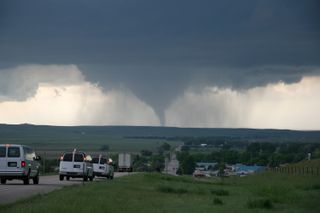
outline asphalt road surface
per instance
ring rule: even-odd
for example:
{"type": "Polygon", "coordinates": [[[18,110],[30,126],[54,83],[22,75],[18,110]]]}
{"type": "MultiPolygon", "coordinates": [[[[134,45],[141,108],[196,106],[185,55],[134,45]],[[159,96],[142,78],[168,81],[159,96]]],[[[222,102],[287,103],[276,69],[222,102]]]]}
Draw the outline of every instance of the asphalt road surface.
{"type": "MultiPolygon", "coordinates": [[[[29,197],[33,195],[39,194],[43,194],[48,193],[56,189],[62,188],[63,186],[79,184],[83,184],[82,179],[78,178],[72,179],[71,177],[70,181],[59,181],[59,175],[55,175],[53,176],[40,176],[40,181],[38,185],[34,185],[32,180],[30,180],[30,185],[23,185],[23,180],[15,180],[9,181],[5,184],[0,184],[0,204],[5,204],[14,202],[20,199],[29,197]]],[[[114,173],[114,177],[116,178],[130,174],[128,173],[114,173]]],[[[95,181],[111,181],[104,178],[95,178],[94,182],[95,181]]],[[[89,185],[90,181],[84,183],[89,185]]]]}

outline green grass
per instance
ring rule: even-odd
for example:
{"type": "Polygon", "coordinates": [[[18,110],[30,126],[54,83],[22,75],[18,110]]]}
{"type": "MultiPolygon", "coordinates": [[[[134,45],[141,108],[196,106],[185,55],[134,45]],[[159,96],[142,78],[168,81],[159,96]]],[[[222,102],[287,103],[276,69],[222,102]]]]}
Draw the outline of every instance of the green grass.
{"type": "Polygon", "coordinates": [[[162,144],[166,142],[173,146],[176,146],[182,143],[181,142],[169,141],[157,139],[135,139],[116,137],[104,137],[98,138],[94,137],[90,138],[84,137],[79,136],[79,138],[71,139],[73,138],[61,139],[42,139],[42,142],[38,142],[34,140],[18,140],[8,142],[13,143],[29,145],[33,147],[37,150],[44,151],[51,151],[72,150],[75,148],[85,151],[99,151],[102,145],[109,145],[109,151],[114,152],[123,152],[127,151],[134,152],[139,152],[143,149],[148,150],[155,151],[157,147],[161,146],[162,144]]]}
{"type": "Polygon", "coordinates": [[[169,186],[159,186],[157,189],[157,191],[164,193],[169,193],[182,194],[189,193],[187,192],[189,191],[184,188],[176,188],[169,186]]]}
{"type": "Polygon", "coordinates": [[[5,125],[0,125],[0,144],[22,144],[31,146],[39,153],[43,155],[46,151],[46,155],[50,158],[55,158],[65,151],[72,150],[75,148],[90,153],[90,151],[97,152],[104,145],[109,145],[108,153],[112,152],[113,153],[126,152],[137,153],[144,149],[154,151],[165,142],[169,143],[172,146],[177,146],[183,143],[176,141],[168,141],[162,138],[136,138],[133,136],[148,136],[154,134],[152,128],[144,127],[84,127],[66,127],[44,126],[12,125],[9,126],[5,125]]]}
{"type": "Polygon", "coordinates": [[[248,207],[250,208],[271,209],[273,208],[273,204],[271,200],[269,199],[257,199],[253,200],[249,200],[247,203],[248,207]]]}
{"type": "Polygon", "coordinates": [[[228,196],[229,195],[229,191],[227,191],[223,189],[212,189],[211,191],[211,195],[212,194],[219,196],[228,196]]]}
{"type": "Polygon", "coordinates": [[[121,212],[157,212],[175,212],[179,213],[218,212],[320,212],[319,199],[320,201],[320,192],[319,187],[320,181],[319,177],[311,176],[292,176],[286,174],[272,173],[263,173],[242,178],[237,177],[221,179],[217,178],[212,178],[197,180],[191,177],[176,177],[159,174],[137,174],[116,179],[112,181],[95,182],[84,186],[73,186],[64,188],[45,195],[39,195],[33,198],[21,201],[11,205],[0,206],[0,213],[11,212],[19,212],[23,213],[34,212],[110,212],[114,213],[121,212]]]}
{"type": "Polygon", "coordinates": [[[213,204],[216,205],[223,205],[223,201],[219,198],[214,198],[213,200],[213,204]]]}

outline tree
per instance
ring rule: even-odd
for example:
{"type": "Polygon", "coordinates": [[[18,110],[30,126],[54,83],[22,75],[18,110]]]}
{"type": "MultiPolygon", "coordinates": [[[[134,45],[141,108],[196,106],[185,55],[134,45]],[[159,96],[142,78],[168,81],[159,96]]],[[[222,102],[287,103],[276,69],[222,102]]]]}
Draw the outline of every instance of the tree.
{"type": "Polygon", "coordinates": [[[271,154],[275,152],[276,148],[276,145],[272,143],[270,143],[264,142],[266,143],[261,143],[260,146],[262,152],[267,154],[271,154]]]}
{"type": "Polygon", "coordinates": [[[280,161],[279,154],[272,154],[269,161],[269,165],[267,166],[272,167],[278,167],[280,165],[280,161]]]}
{"type": "Polygon", "coordinates": [[[189,151],[190,150],[189,146],[184,145],[181,147],[181,151],[189,151]]]}
{"type": "Polygon", "coordinates": [[[227,150],[222,152],[223,156],[223,161],[227,163],[232,164],[239,162],[239,153],[237,151],[233,150],[227,150]]]}
{"type": "Polygon", "coordinates": [[[260,144],[258,143],[252,143],[247,146],[247,151],[253,155],[254,156],[255,156],[259,155],[260,151],[260,144]]]}
{"type": "Polygon", "coordinates": [[[164,164],[165,160],[163,156],[161,155],[154,155],[153,157],[152,155],[151,162],[151,169],[154,171],[161,172],[164,168],[165,165],[164,164]]]}
{"type": "Polygon", "coordinates": [[[141,155],[144,156],[149,156],[147,157],[152,156],[152,151],[146,150],[141,150],[141,155]]]}
{"type": "Polygon", "coordinates": [[[171,147],[170,144],[169,144],[165,142],[165,143],[161,145],[163,146],[161,146],[163,150],[168,151],[169,151],[171,147]]]}
{"type": "Polygon", "coordinates": [[[318,158],[320,158],[320,148],[317,148],[314,152],[314,153],[313,157],[318,158]]]}
{"type": "Polygon", "coordinates": [[[218,176],[223,177],[225,176],[225,171],[226,167],[225,163],[221,162],[223,163],[220,163],[218,167],[219,169],[218,176]]]}
{"type": "Polygon", "coordinates": [[[192,155],[187,155],[182,161],[180,165],[182,172],[182,174],[186,174],[189,175],[193,174],[194,170],[196,166],[196,163],[192,155]]]}

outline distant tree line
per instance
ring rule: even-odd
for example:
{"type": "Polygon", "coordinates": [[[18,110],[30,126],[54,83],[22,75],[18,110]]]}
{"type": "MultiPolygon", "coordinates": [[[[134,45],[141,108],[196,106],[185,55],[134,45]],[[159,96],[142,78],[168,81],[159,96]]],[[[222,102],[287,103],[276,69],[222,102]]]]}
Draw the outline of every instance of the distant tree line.
{"type": "Polygon", "coordinates": [[[247,165],[255,165],[273,167],[277,167],[281,164],[292,163],[298,162],[307,158],[308,153],[311,153],[312,158],[320,158],[320,144],[308,143],[270,143],[264,142],[260,143],[258,142],[248,143],[248,141],[246,146],[238,150],[239,146],[231,143],[220,145],[220,149],[206,153],[192,152],[193,149],[188,142],[182,147],[181,152],[177,153],[177,157],[180,163],[180,167],[179,174],[191,174],[194,170],[196,162],[216,162],[220,164],[225,163],[230,164],[241,163],[247,165]]]}

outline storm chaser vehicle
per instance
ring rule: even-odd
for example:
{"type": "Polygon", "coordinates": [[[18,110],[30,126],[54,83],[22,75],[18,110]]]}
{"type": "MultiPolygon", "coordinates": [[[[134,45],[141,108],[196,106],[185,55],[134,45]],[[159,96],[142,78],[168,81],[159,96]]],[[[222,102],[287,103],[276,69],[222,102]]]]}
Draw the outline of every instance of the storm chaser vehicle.
{"type": "Polygon", "coordinates": [[[95,157],[92,159],[94,175],[100,177],[105,177],[108,179],[113,179],[114,175],[114,169],[113,164],[111,159],[108,159],[108,160],[100,155],[98,156],[100,157],[95,157]]]}
{"type": "Polygon", "coordinates": [[[7,179],[8,180],[18,179],[23,180],[23,184],[29,184],[29,180],[32,179],[34,184],[38,184],[39,182],[40,157],[36,155],[34,151],[30,147],[22,145],[8,144],[0,144],[0,174],[1,184],[6,184],[7,179]]]}
{"type": "Polygon", "coordinates": [[[60,158],[59,173],[59,177],[60,181],[64,180],[64,177],[66,177],[66,180],[70,180],[70,178],[83,178],[84,181],[88,181],[89,178],[91,182],[92,181],[94,177],[93,172],[93,168],[91,156],[86,154],[82,152],[72,151],[74,152],[67,152],[63,154],[60,158]]]}

